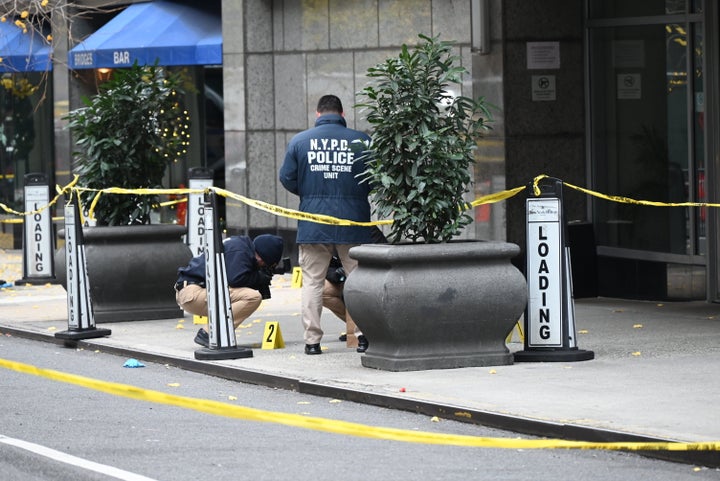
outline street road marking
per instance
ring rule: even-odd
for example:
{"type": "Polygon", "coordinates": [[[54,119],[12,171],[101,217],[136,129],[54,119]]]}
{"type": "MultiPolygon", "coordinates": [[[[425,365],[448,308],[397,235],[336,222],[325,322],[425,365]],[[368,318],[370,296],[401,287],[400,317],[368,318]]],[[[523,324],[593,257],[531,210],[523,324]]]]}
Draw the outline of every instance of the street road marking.
{"type": "Polygon", "coordinates": [[[123,481],[157,481],[157,480],[106,465],[97,463],[65,453],[40,445],[25,441],[5,436],[0,434],[0,442],[9,445],[25,450],[56,461],[91,471],[110,476],[123,481]]]}
{"type": "Polygon", "coordinates": [[[204,399],[185,397],[124,384],[109,382],[29,365],[0,358],[0,367],[53,380],[75,385],[109,394],[143,401],[174,406],[223,417],[278,424],[312,430],[352,436],[412,443],[507,449],[594,449],[634,451],[720,451],[720,440],[707,442],[598,442],[572,441],[557,439],[534,439],[496,438],[415,431],[373,426],[351,422],[250,408],[204,399]]]}

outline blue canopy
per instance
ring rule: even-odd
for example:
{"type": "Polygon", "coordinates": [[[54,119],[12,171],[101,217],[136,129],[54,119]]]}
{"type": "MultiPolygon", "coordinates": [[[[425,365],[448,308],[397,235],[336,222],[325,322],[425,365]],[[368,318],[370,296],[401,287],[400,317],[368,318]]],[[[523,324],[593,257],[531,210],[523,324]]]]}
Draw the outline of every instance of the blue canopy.
{"type": "Polygon", "coordinates": [[[51,55],[51,47],[43,36],[37,32],[28,30],[27,34],[10,21],[0,23],[0,73],[13,72],[46,71],[52,70],[51,55]]]}
{"type": "Polygon", "coordinates": [[[165,66],[190,65],[222,65],[222,34],[220,17],[201,9],[169,1],[159,0],[154,2],[132,4],[97,31],[68,52],[68,60],[70,69],[108,68],[131,67],[136,60],[139,65],[152,65],[156,63],[165,66]]]}

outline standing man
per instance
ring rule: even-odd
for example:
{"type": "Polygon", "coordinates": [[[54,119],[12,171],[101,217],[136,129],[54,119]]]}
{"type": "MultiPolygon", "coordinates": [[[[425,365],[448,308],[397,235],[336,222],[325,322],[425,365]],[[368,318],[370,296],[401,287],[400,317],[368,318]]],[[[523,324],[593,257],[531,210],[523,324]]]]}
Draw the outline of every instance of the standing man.
{"type": "MultiPolygon", "coordinates": [[[[368,199],[370,188],[367,183],[360,184],[357,176],[365,170],[364,162],[355,162],[370,141],[370,137],[365,133],[347,128],[341,100],[335,95],[326,95],[320,98],[317,106],[315,127],[299,133],[290,140],[279,176],[280,181],[287,190],[300,198],[300,210],[312,214],[321,214],[354,221],[370,221],[370,207],[368,199]]],[[[323,290],[328,266],[335,251],[348,275],[356,268],[358,262],[348,256],[350,248],[359,244],[372,242],[370,227],[329,225],[306,221],[298,221],[297,242],[299,249],[299,261],[302,271],[302,320],[305,331],[305,353],[309,355],[322,354],[320,344],[323,334],[320,321],[323,305],[323,290]]],[[[369,342],[357,327],[354,332],[358,340],[357,352],[365,352],[369,342]]]]}
{"type": "MultiPolygon", "coordinates": [[[[236,328],[259,307],[263,299],[270,299],[270,284],[275,267],[281,259],[283,250],[283,241],[280,237],[268,234],[258,235],[253,241],[248,236],[231,236],[223,242],[227,278],[234,328],[236,328]]],[[[205,284],[206,268],[205,254],[202,254],[191,259],[188,266],[179,268],[177,281],[175,285],[176,301],[180,308],[195,315],[208,316],[207,293],[205,284]]],[[[198,344],[204,347],[209,347],[209,336],[206,328],[200,328],[194,340],[198,344]]]]}

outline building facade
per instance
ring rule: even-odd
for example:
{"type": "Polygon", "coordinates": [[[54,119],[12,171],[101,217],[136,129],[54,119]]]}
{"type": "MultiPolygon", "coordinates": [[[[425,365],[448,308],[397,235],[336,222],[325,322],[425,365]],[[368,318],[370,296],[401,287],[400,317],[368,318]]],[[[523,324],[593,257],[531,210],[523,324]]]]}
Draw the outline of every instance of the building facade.
{"type": "MultiPolygon", "coordinates": [[[[222,63],[187,66],[199,93],[191,100],[196,146],[184,164],[171,167],[167,186],[187,185],[187,168],[203,166],[216,172],[215,181],[237,194],[295,209],[298,203],[276,180],[288,139],[313,124],[315,103],[322,94],[333,93],[344,99],[349,127],[368,130],[361,113],[351,108],[355,93],[364,87],[367,69],[417,41],[419,33],[456,41],[456,51],[469,73],[459,94],[484,97],[497,107],[492,131],[479,143],[471,198],[528,184],[538,175],[545,174],[567,182],[563,193],[573,256],[585,260],[575,266],[576,290],[591,295],[654,299],[720,299],[718,208],[663,205],[690,202],[719,202],[717,184],[720,95],[718,64],[718,0],[639,0],[635,2],[554,0],[531,2],[520,0],[320,0],[226,0],[208,3],[221,24],[222,63]],[[602,195],[656,201],[664,206],[646,206],[602,195]],[[585,187],[597,196],[569,187],[585,187]]],[[[54,125],[54,135],[36,136],[26,169],[47,172],[54,182],[65,183],[72,171],[72,142],[63,126],[62,113],[80,105],[80,96],[91,92],[102,74],[101,68],[70,68],[62,59],[114,19],[129,2],[110,2],[119,7],[74,20],[70,29],[53,23],[52,109],[34,112],[35,131],[54,125]]],[[[525,193],[502,202],[475,208],[475,222],[463,235],[468,238],[503,239],[525,245],[525,193]]],[[[224,209],[228,232],[277,232],[292,241],[296,221],[229,201],[224,209]]],[[[86,6],[97,6],[102,2],[84,2],[86,6]]],[[[176,2],[191,7],[197,2],[176,2]]]]}

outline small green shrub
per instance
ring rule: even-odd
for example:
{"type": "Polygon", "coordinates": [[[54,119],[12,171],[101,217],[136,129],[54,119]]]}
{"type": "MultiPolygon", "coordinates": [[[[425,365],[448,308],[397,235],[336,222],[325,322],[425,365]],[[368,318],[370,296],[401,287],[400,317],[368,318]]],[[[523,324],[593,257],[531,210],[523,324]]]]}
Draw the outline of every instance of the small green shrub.
{"type": "Polygon", "coordinates": [[[403,241],[435,243],[448,241],[472,221],[464,197],[472,180],[470,168],[474,161],[474,150],[482,133],[490,128],[491,114],[484,98],[473,99],[463,96],[453,96],[448,88],[453,84],[460,84],[467,70],[459,64],[460,57],[452,54],[452,42],[420,35],[423,42],[411,49],[404,44],[399,55],[368,69],[369,82],[360,93],[360,100],[356,107],[360,107],[373,128],[372,142],[362,158],[367,160],[367,169],[361,178],[370,184],[375,213],[381,218],[394,218],[388,238],[393,243],[403,241]]]}

